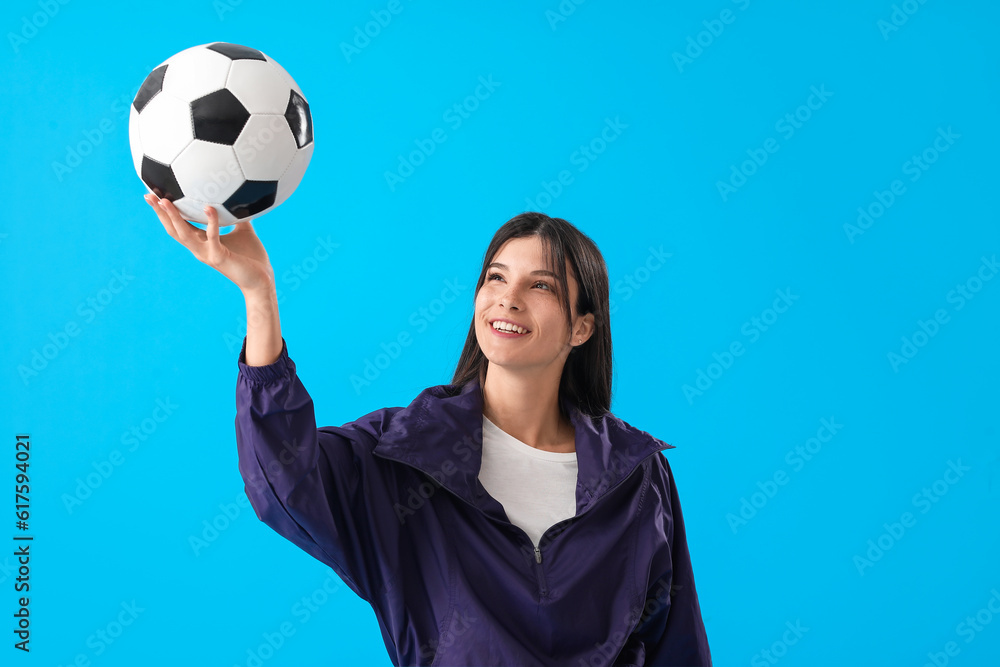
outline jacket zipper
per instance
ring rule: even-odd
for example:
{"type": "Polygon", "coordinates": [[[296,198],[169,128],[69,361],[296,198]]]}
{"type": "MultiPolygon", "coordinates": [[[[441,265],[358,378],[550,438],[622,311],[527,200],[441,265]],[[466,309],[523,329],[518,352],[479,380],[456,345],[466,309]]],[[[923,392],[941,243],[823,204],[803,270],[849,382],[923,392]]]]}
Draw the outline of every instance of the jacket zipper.
{"type": "MultiPolygon", "coordinates": [[[[629,479],[636,470],[649,458],[655,454],[658,455],[665,448],[661,448],[641,459],[625,475],[609,488],[589,507],[581,513],[560,521],[549,527],[541,536],[540,541],[542,543],[548,532],[557,527],[575,520],[588,512],[596,505],[605,499],[615,489],[629,479]]],[[[533,547],[535,558],[535,571],[538,584],[540,597],[546,597],[548,593],[542,566],[542,556],[540,548],[533,543],[525,531],[520,527],[508,521],[504,521],[498,518],[484,514],[487,518],[503,525],[511,526],[520,531],[529,545],[533,547]]],[[[430,474],[420,468],[405,461],[373,452],[373,454],[385,459],[396,461],[411,467],[434,479],[430,474]]],[[[475,509],[480,510],[476,505],[442,485],[440,486],[450,493],[475,509]]]]}

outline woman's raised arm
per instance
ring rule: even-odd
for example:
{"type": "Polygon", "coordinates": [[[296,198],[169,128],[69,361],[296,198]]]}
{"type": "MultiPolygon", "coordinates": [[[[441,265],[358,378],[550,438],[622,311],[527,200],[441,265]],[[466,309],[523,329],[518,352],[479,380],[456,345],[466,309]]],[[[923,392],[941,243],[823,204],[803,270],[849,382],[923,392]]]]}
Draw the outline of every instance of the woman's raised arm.
{"type": "Polygon", "coordinates": [[[385,504],[393,494],[370,455],[392,410],[382,409],[338,427],[317,428],[312,399],[300,379],[282,338],[273,270],[266,253],[250,222],[237,223],[233,232],[220,236],[217,212],[207,207],[207,231],[189,224],[170,201],[147,194],[146,200],[154,209],[168,234],[187,248],[200,261],[218,270],[240,288],[247,306],[247,332],[238,361],[235,426],[239,468],[250,503],[260,520],[315,558],[331,566],[358,595],[369,601],[383,585],[391,568],[381,554],[399,552],[399,523],[390,509],[377,512],[370,496],[385,504]]]}
{"type": "Polygon", "coordinates": [[[248,366],[266,366],[277,360],[282,348],[282,344],[274,275],[268,256],[250,221],[238,222],[230,234],[220,235],[217,210],[207,204],[204,209],[208,218],[207,229],[202,230],[186,221],[170,200],[147,193],[145,200],[154,210],[167,233],[184,246],[199,260],[220,272],[238,286],[245,298],[247,311],[247,342],[246,355],[248,366]]]}

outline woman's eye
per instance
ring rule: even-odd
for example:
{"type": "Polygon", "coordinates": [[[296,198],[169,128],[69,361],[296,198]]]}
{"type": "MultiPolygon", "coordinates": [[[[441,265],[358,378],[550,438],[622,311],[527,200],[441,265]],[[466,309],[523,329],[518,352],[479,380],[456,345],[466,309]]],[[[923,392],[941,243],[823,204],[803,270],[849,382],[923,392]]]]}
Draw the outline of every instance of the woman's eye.
{"type": "MultiPolygon", "coordinates": [[[[493,280],[494,278],[498,278],[502,279],[502,275],[495,273],[491,273],[487,275],[486,282],[493,280]]],[[[545,287],[547,291],[552,291],[551,286],[547,283],[543,281],[537,281],[533,286],[541,285],[545,287]]]]}

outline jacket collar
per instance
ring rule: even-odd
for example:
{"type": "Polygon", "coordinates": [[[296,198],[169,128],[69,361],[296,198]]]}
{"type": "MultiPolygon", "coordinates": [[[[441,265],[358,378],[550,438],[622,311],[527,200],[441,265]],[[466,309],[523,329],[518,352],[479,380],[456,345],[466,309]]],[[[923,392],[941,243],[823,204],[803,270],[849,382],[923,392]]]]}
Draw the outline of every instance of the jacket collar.
{"type": "MultiPolygon", "coordinates": [[[[502,505],[488,494],[478,479],[482,458],[483,420],[483,395],[477,378],[463,385],[436,385],[422,390],[408,406],[395,412],[373,451],[379,456],[407,464],[434,478],[437,483],[488,514],[506,520],[502,505]]],[[[674,447],[622,421],[610,413],[592,419],[561,394],[560,403],[574,426],[578,469],[576,496],[577,515],[581,513],[628,475],[646,458],[655,452],[674,447]]]]}

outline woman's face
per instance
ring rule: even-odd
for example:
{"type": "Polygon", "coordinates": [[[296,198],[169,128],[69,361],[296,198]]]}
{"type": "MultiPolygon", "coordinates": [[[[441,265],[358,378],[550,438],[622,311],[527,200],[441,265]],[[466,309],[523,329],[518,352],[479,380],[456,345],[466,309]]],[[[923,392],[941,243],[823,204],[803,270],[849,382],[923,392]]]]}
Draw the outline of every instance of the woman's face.
{"type": "MultiPolygon", "coordinates": [[[[479,345],[491,364],[522,370],[543,370],[555,364],[561,369],[571,349],[570,332],[567,328],[557,278],[546,270],[546,262],[541,239],[537,236],[511,238],[503,244],[488,267],[485,281],[476,298],[475,309],[475,329],[479,345]],[[497,334],[491,323],[497,319],[509,320],[526,329],[527,333],[517,335],[497,334]]],[[[572,306],[576,302],[578,285],[567,260],[567,281],[569,288],[569,301],[572,306]]],[[[586,340],[591,330],[587,328],[579,337],[586,340]]],[[[584,318],[576,317],[574,327],[584,318]]]]}

